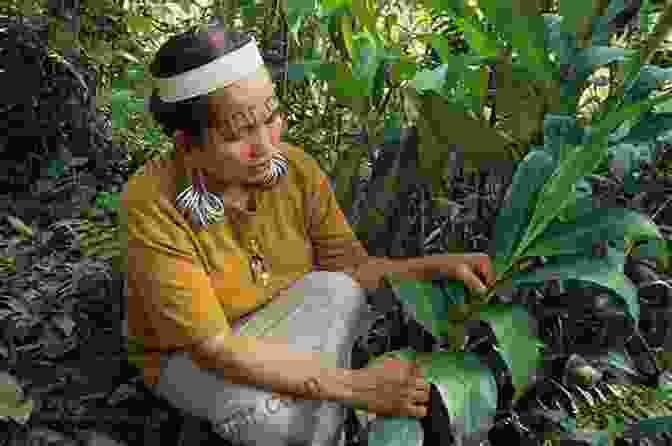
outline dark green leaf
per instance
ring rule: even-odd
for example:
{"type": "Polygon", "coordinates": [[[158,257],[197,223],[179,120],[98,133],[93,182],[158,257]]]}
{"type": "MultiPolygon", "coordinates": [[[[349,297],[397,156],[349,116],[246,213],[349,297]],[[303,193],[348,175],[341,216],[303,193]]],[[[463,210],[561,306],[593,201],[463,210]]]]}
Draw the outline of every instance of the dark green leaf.
{"type": "Polygon", "coordinates": [[[541,151],[531,151],[519,164],[513,179],[509,193],[497,216],[495,223],[495,265],[497,274],[501,274],[510,264],[514,250],[527,226],[532,212],[534,208],[537,195],[554,169],[553,159],[546,153],[541,151]]]}
{"type": "Polygon", "coordinates": [[[441,351],[430,353],[418,353],[416,361],[423,371],[427,381],[436,385],[451,419],[451,424],[456,423],[465,434],[472,434],[490,426],[492,419],[497,407],[498,391],[492,370],[483,364],[475,353],[467,352],[450,352],[441,351]]]}
{"type": "Polygon", "coordinates": [[[637,437],[642,436],[650,437],[659,434],[672,432],[672,417],[668,416],[664,416],[662,417],[653,417],[644,419],[633,425],[629,426],[628,433],[628,437],[633,436],[637,437]]]}
{"type": "Polygon", "coordinates": [[[564,145],[576,146],[582,143],[585,134],[585,130],[577,125],[575,115],[546,113],[544,117],[544,149],[555,158],[556,166],[561,160],[561,154],[564,145]]]}
{"type": "Polygon", "coordinates": [[[672,138],[672,113],[651,113],[646,115],[646,119],[641,119],[630,131],[624,139],[624,142],[635,143],[652,143],[657,140],[666,141],[672,138]]]}
{"type": "Polygon", "coordinates": [[[421,445],[424,437],[422,428],[419,419],[411,417],[380,417],[375,419],[372,426],[367,435],[367,443],[372,446],[414,446],[421,445]]]}
{"type": "Polygon", "coordinates": [[[421,324],[428,332],[438,339],[447,334],[448,326],[446,322],[450,303],[440,288],[427,281],[414,281],[401,279],[393,275],[385,275],[386,278],[397,298],[405,307],[417,322],[421,324]]]}
{"type": "Polygon", "coordinates": [[[539,365],[541,355],[538,346],[539,339],[536,337],[534,324],[537,324],[524,306],[509,304],[492,304],[482,308],[477,317],[490,325],[497,339],[497,350],[507,364],[512,376],[512,382],[517,392],[525,389],[530,383],[532,374],[539,365]]]}
{"type": "Polygon", "coordinates": [[[623,62],[628,57],[633,55],[634,51],[629,49],[623,48],[604,46],[594,46],[582,49],[577,52],[572,62],[576,65],[577,75],[580,79],[587,79],[597,66],[605,65],[617,61],[623,62]]]}
{"type": "Polygon", "coordinates": [[[627,239],[634,241],[650,240],[662,237],[655,223],[646,215],[623,208],[598,208],[578,217],[575,222],[568,223],[554,222],[548,226],[542,237],[535,242],[525,253],[526,256],[543,256],[548,257],[585,252],[587,246],[591,246],[594,241],[627,239]]]}
{"type": "Polygon", "coordinates": [[[589,282],[611,290],[616,293],[625,304],[631,316],[635,322],[639,322],[639,302],[636,288],[629,279],[622,271],[622,262],[619,266],[619,257],[613,248],[607,247],[608,256],[604,258],[591,256],[587,252],[582,255],[566,255],[555,257],[552,262],[529,272],[517,273],[512,276],[513,286],[540,284],[550,280],[563,280],[574,279],[589,282]]]}
{"type": "Polygon", "coordinates": [[[608,147],[609,155],[609,167],[611,174],[626,183],[637,182],[642,170],[640,166],[642,162],[653,163],[654,153],[653,141],[646,143],[632,144],[625,141],[608,147]]]}
{"type": "Polygon", "coordinates": [[[574,196],[570,200],[565,206],[562,211],[558,216],[558,220],[564,223],[576,221],[577,218],[593,210],[593,193],[591,183],[582,178],[577,183],[574,196]]]}

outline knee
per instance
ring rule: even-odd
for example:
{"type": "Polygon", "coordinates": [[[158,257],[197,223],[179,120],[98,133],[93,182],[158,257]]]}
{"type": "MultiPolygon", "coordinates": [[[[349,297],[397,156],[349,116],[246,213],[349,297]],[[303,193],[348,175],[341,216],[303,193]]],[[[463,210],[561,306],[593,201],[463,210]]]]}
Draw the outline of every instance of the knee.
{"type": "Polygon", "coordinates": [[[330,271],[313,271],[305,275],[305,280],[315,286],[328,289],[339,294],[347,293],[348,294],[353,294],[364,295],[365,291],[356,280],[355,280],[348,274],[344,272],[330,271]]]}

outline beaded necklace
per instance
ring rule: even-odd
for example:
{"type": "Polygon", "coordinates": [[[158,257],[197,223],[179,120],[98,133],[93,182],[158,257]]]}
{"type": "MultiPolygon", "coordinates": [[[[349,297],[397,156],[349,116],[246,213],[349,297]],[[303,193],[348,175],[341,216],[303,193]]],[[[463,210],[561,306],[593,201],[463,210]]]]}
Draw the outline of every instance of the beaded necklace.
{"type": "MultiPolygon", "coordinates": [[[[203,177],[197,174],[191,183],[185,175],[178,175],[177,183],[178,189],[183,191],[176,196],[176,208],[189,217],[196,227],[202,228],[210,224],[215,224],[224,222],[226,218],[224,198],[222,193],[212,193],[206,190],[203,177]]],[[[264,287],[268,286],[270,279],[270,273],[257,239],[251,238],[246,246],[250,257],[249,264],[254,283],[259,283],[264,287]]],[[[282,177],[286,176],[288,169],[287,159],[281,154],[276,154],[271,161],[271,167],[263,183],[263,188],[271,188],[277,184],[282,177]]]]}

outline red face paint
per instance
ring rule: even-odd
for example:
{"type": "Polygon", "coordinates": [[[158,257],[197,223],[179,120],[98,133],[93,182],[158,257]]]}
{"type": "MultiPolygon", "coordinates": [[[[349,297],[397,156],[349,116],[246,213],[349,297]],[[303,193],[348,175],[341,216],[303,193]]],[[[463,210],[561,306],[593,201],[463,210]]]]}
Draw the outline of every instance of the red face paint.
{"type": "Polygon", "coordinates": [[[253,156],[253,149],[252,144],[248,143],[242,143],[240,151],[242,160],[247,162],[252,160],[253,156]]]}
{"type": "Polygon", "coordinates": [[[283,121],[279,120],[272,126],[271,131],[271,141],[274,146],[277,146],[280,142],[281,133],[282,129],[282,122],[283,121]]]}

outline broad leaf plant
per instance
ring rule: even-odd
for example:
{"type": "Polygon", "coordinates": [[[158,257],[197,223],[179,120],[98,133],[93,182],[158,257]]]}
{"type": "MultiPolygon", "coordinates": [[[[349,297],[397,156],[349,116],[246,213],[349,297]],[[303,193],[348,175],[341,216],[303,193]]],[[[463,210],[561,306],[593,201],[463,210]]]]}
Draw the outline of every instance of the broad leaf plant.
{"type": "MultiPolygon", "coordinates": [[[[549,280],[574,280],[603,287],[613,300],[621,301],[635,324],[640,320],[637,290],[624,273],[624,260],[637,243],[663,239],[655,223],[645,215],[621,208],[596,208],[578,186],[585,186],[585,177],[602,169],[605,163],[620,163],[624,183],[636,188],[636,160],[652,156],[656,140],[667,138],[672,127],[672,115],[658,109],[671,95],[652,95],[661,81],[672,80],[672,71],[649,64],[655,45],[670,27],[672,8],[664,11],[647,42],[639,51],[609,45],[608,22],[627,6],[623,0],[584,2],[561,0],[559,14],[534,14],[525,1],[479,0],[480,12],[497,30],[485,32],[474,9],[460,0],[425,0],[429,6],[460,18],[472,51],[468,55],[452,56],[439,35],[428,40],[439,51],[443,64],[432,70],[414,70],[396,48],[388,48],[379,30],[375,5],[365,0],[321,1],[319,13],[332,18],[328,26],[338,26],[347,59],[342,63],[326,65],[313,60],[299,64],[300,78],[311,75],[328,82],[330,93],[346,103],[367,122],[384,92],[383,73],[388,64],[400,79],[413,79],[404,95],[415,108],[424,141],[457,142],[476,150],[469,160],[478,167],[480,162],[512,159],[518,162],[507,198],[496,218],[492,254],[498,283],[483,295],[471,295],[461,282],[416,282],[389,276],[385,280],[408,311],[444,348],[432,352],[392,351],[373,359],[369,366],[377,366],[390,357],[416,360],[428,381],[436,386],[452,421],[457,421],[465,435],[482,430],[497,408],[498,389],[492,372],[474,353],[464,351],[466,321],[487,321],[498,340],[496,349],[510,370],[516,400],[530,387],[532,374],[541,361],[540,342],[535,333],[535,322],[525,306],[490,302],[499,287],[537,286],[549,280]],[[519,134],[515,138],[485,125],[480,117],[487,88],[480,67],[493,62],[502,68],[504,83],[527,82],[542,93],[542,102],[527,98],[524,106],[514,109],[519,134]],[[577,110],[583,89],[596,68],[616,63],[622,67],[620,83],[589,121],[579,118],[577,110]],[[592,244],[604,243],[602,255],[595,255],[592,244]],[[531,259],[545,258],[543,267],[532,267],[531,259]],[[536,133],[543,133],[543,145],[533,144],[536,133]],[[517,60],[505,58],[517,52],[517,60]]],[[[369,434],[370,445],[418,444],[422,433],[417,419],[390,417],[369,434]]],[[[438,177],[446,152],[426,145],[422,151],[423,162],[432,178],[438,177]]],[[[350,179],[359,159],[352,155],[342,172],[345,180],[350,179]]],[[[338,198],[349,204],[347,190],[340,189],[338,198]]],[[[347,189],[348,180],[336,183],[347,189]]]]}

